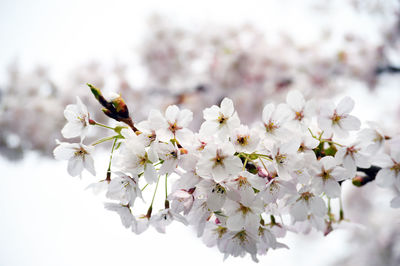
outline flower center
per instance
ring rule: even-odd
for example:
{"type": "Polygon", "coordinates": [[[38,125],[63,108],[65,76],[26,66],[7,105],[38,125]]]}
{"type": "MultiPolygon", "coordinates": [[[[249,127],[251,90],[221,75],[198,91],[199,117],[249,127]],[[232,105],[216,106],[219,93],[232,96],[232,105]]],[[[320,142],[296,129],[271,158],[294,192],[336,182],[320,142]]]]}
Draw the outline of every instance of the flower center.
{"type": "Polygon", "coordinates": [[[314,197],[314,194],[310,192],[305,192],[301,194],[299,200],[301,199],[305,199],[303,200],[307,201],[311,198],[314,197]]]}
{"type": "Polygon", "coordinates": [[[331,119],[333,123],[334,124],[338,124],[339,122],[342,118],[342,116],[340,116],[335,112],[337,111],[335,111],[332,117],[331,118],[331,119]]]}
{"type": "Polygon", "coordinates": [[[271,132],[278,128],[278,126],[273,123],[275,122],[269,121],[268,125],[267,123],[264,123],[264,126],[266,130],[266,132],[270,133],[271,132]]]}
{"type": "Polygon", "coordinates": [[[301,112],[295,112],[295,120],[299,120],[300,121],[304,118],[304,114],[303,111],[299,111],[301,112]]]}
{"type": "Polygon", "coordinates": [[[175,132],[181,129],[183,128],[181,126],[180,128],[177,124],[177,122],[175,122],[173,123],[169,122],[169,129],[174,135],[175,133],[175,132]]]}
{"type": "Polygon", "coordinates": [[[238,136],[237,139],[237,143],[243,146],[247,145],[248,143],[249,136],[238,136]]]}

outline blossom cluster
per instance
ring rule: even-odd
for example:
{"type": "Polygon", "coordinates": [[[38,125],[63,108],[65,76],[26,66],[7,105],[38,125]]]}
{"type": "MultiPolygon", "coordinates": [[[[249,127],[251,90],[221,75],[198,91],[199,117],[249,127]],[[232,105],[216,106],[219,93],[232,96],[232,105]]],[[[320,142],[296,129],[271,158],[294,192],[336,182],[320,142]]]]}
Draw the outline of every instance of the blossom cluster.
{"type": "MultiPolygon", "coordinates": [[[[351,113],[355,102],[347,96],[336,104],[330,101],[320,103],[314,100],[306,100],[298,90],[289,92],[285,102],[278,105],[270,103],[265,106],[259,121],[250,127],[242,124],[231,99],[225,97],[219,106],[214,105],[202,111],[204,120],[198,132],[191,131],[188,127],[193,118],[193,112],[171,104],[163,113],[157,110],[151,110],[146,120],[134,124],[123,98],[119,94],[106,98],[99,89],[89,84],[92,93],[103,107],[103,112],[109,117],[120,122],[115,128],[98,123],[91,118],[86,107],[78,97],[77,104],[68,105],[64,112],[67,123],[61,132],[65,138],[80,137],[80,143],[59,142],[54,151],[55,158],[68,160],[68,174],[79,177],[84,169],[96,176],[92,154],[96,145],[109,141],[113,142],[108,171],[102,180],[91,185],[96,192],[104,191],[110,202],[105,203],[105,208],[118,213],[124,226],[139,235],[151,226],[163,234],[171,222],[176,221],[193,226],[208,247],[216,246],[227,257],[245,256],[248,252],[254,261],[258,261],[257,256],[266,254],[269,249],[288,248],[281,240],[288,232],[307,233],[314,229],[327,234],[346,220],[342,206],[336,216],[330,202],[334,200],[341,202],[341,183],[350,179],[357,187],[375,179],[379,186],[391,187],[400,192],[400,152],[397,139],[387,135],[374,123],[361,130],[361,121],[351,113]],[[83,144],[88,128],[93,126],[103,127],[115,132],[113,136],[104,138],[90,145],[83,144]],[[155,213],[153,206],[161,178],[165,181],[165,198],[162,208],[155,213]],[[147,202],[142,192],[153,187],[153,196],[147,210],[137,208],[136,200],[147,202]]],[[[400,207],[400,195],[391,201],[392,207],[400,207]]]]}

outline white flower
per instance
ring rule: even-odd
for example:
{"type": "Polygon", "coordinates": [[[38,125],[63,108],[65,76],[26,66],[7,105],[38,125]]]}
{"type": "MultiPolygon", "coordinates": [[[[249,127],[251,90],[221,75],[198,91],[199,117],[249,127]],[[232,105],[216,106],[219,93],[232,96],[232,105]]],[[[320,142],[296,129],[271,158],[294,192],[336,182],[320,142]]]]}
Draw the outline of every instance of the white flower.
{"type": "Polygon", "coordinates": [[[362,130],[358,133],[358,135],[360,143],[364,143],[367,144],[366,152],[373,154],[379,151],[384,145],[385,141],[388,137],[388,136],[384,134],[384,133],[377,123],[370,121],[366,123],[370,126],[369,127],[362,130]]]}
{"type": "Polygon", "coordinates": [[[181,149],[171,143],[158,143],[157,146],[157,151],[160,158],[164,161],[159,171],[159,175],[168,174],[174,172],[177,167],[179,162],[181,159],[181,149]]]}
{"type": "Polygon", "coordinates": [[[61,142],[57,141],[58,146],[54,149],[53,154],[57,160],[68,160],[68,165],[67,169],[68,173],[72,176],[77,176],[81,174],[84,169],[88,170],[92,175],[96,175],[94,167],[94,162],[91,154],[95,148],[92,146],[87,146],[81,143],[69,143],[61,142]]]}
{"type": "Polygon", "coordinates": [[[61,132],[65,138],[72,138],[80,136],[82,140],[86,135],[89,124],[89,114],[86,107],[77,95],[77,103],[68,105],[67,106],[64,111],[64,115],[68,122],[63,128],[61,132]]]}
{"type": "Polygon", "coordinates": [[[237,152],[253,153],[256,150],[260,140],[258,134],[254,131],[256,130],[251,130],[246,126],[240,125],[240,126],[234,129],[233,133],[231,138],[237,152]]]}
{"type": "Polygon", "coordinates": [[[146,179],[147,183],[154,183],[157,179],[157,174],[155,168],[153,164],[158,161],[158,157],[152,144],[146,151],[146,147],[144,145],[146,136],[142,134],[138,136],[131,130],[124,129],[121,132],[125,139],[119,151],[115,156],[113,160],[115,167],[124,172],[129,172],[136,175],[143,173],[144,178],[146,179]]]}
{"type": "Polygon", "coordinates": [[[307,129],[311,122],[313,115],[314,117],[316,107],[313,100],[309,101],[305,101],[304,97],[300,91],[295,90],[288,92],[286,100],[289,111],[288,121],[289,125],[291,125],[296,129],[307,129]]]}
{"type": "Polygon", "coordinates": [[[109,184],[108,189],[106,196],[111,199],[120,201],[121,204],[126,205],[133,206],[136,198],[138,197],[142,198],[141,191],[138,186],[138,180],[137,176],[131,177],[120,172],[116,172],[117,176],[114,176],[109,184]]]}
{"type": "Polygon", "coordinates": [[[315,172],[313,176],[312,184],[315,188],[317,193],[325,193],[328,197],[335,198],[340,196],[341,190],[340,186],[338,182],[348,178],[346,171],[343,167],[337,166],[337,161],[331,156],[325,156],[319,160],[318,164],[318,168],[315,172]]]}
{"type": "Polygon", "coordinates": [[[382,168],[376,175],[376,182],[378,186],[383,187],[390,187],[395,184],[400,190],[400,152],[396,150],[392,150],[390,156],[386,154],[382,154],[376,157],[375,162],[376,165],[382,168]]]}
{"type": "Polygon", "coordinates": [[[225,254],[224,259],[228,258],[230,255],[234,257],[239,257],[237,256],[244,257],[248,253],[250,254],[254,262],[258,262],[257,255],[257,240],[255,234],[245,230],[242,230],[238,232],[229,232],[224,234],[219,245],[218,246],[221,252],[225,254]]]}
{"type": "Polygon", "coordinates": [[[180,110],[176,105],[172,105],[167,108],[165,112],[165,119],[160,128],[155,132],[159,140],[167,142],[171,139],[176,139],[180,142],[188,142],[188,139],[192,137],[192,132],[186,128],[192,120],[193,116],[192,112],[187,109],[180,110]]]}
{"type": "Polygon", "coordinates": [[[150,217],[150,224],[155,227],[156,230],[161,233],[165,233],[166,226],[167,226],[174,220],[176,220],[183,223],[183,224],[187,225],[187,221],[186,221],[185,217],[184,217],[178,213],[168,208],[162,210],[156,214],[150,217]]]}
{"type": "Polygon", "coordinates": [[[289,114],[287,109],[284,104],[279,104],[275,109],[275,104],[271,103],[267,105],[263,108],[262,118],[263,126],[261,126],[261,129],[268,138],[277,139],[282,139],[288,136],[289,131],[284,127],[284,123],[285,123],[289,114]]]}
{"type": "Polygon", "coordinates": [[[204,119],[206,120],[201,126],[200,133],[206,135],[212,135],[217,132],[221,138],[225,138],[230,135],[232,131],[240,125],[240,121],[238,116],[234,109],[232,100],[228,98],[224,98],[222,102],[220,107],[214,105],[209,108],[206,108],[203,112],[204,119]]]}
{"type": "Polygon", "coordinates": [[[236,178],[227,181],[226,183],[226,187],[227,187],[231,190],[237,191],[241,196],[241,200],[245,202],[248,200],[253,201],[255,197],[254,189],[253,188],[257,189],[259,191],[263,190],[266,186],[266,180],[263,178],[257,175],[252,174],[246,171],[243,171],[238,174],[236,178]]]}
{"type": "Polygon", "coordinates": [[[263,210],[263,202],[258,198],[246,199],[243,196],[240,202],[229,200],[225,203],[224,208],[228,217],[226,223],[228,229],[234,231],[238,231],[244,229],[251,231],[255,231],[257,229],[260,222],[260,215],[263,210]]]}
{"type": "Polygon", "coordinates": [[[369,162],[368,155],[362,151],[362,149],[359,143],[346,147],[338,147],[335,155],[335,159],[336,159],[338,163],[343,163],[343,165],[349,173],[350,177],[354,177],[356,173],[357,169],[357,166],[363,168],[368,168],[371,166],[369,162]]]}
{"type": "Polygon", "coordinates": [[[234,156],[235,150],[231,142],[225,142],[214,145],[207,145],[203,151],[202,150],[201,157],[197,165],[197,174],[205,178],[211,177],[218,183],[225,180],[229,179],[232,175],[236,175],[241,170],[243,166],[241,160],[236,156],[234,156]]]}
{"type": "Polygon", "coordinates": [[[290,207],[290,214],[294,221],[303,221],[307,219],[308,215],[312,214],[316,216],[321,217],[326,216],[327,210],[324,200],[312,193],[309,187],[304,187],[298,192],[298,196],[294,198],[295,202],[290,207]]]}
{"type": "Polygon", "coordinates": [[[172,207],[171,207],[175,212],[179,213],[182,211],[184,212],[184,216],[188,214],[192,207],[194,202],[194,198],[193,193],[195,188],[187,190],[183,189],[180,189],[173,192],[168,196],[168,200],[172,201],[172,207]]]}
{"type": "Polygon", "coordinates": [[[133,215],[132,214],[130,209],[128,206],[114,203],[105,203],[105,205],[104,205],[107,210],[113,211],[119,214],[121,221],[124,226],[124,227],[128,228],[132,226],[132,224],[136,222],[133,215]]]}
{"type": "Polygon", "coordinates": [[[277,142],[273,144],[271,151],[271,156],[276,170],[279,176],[284,178],[288,178],[289,174],[297,160],[298,155],[297,154],[298,148],[299,150],[300,144],[296,138],[291,141],[286,143],[281,143],[277,142]]]}
{"type": "Polygon", "coordinates": [[[323,134],[329,137],[334,133],[338,137],[345,138],[349,136],[348,131],[357,130],[360,128],[361,123],[359,119],[349,114],[353,110],[354,106],[354,101],[349,97],[344,97],[339,103],[336,108],[332,102],[328,102],[323,106],[321,107],[320,112],[318,119],[319,128],[325,132],[323,134]]]}

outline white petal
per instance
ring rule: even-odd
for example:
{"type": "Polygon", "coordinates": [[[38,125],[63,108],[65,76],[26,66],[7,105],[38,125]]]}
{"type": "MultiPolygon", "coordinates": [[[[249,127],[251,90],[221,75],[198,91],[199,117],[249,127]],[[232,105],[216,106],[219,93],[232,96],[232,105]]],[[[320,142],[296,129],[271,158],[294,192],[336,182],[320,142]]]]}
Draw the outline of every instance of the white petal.
{"type": "Polygon", "coordinates": [[[157,181],[157,173],[155,168],[153,164],[147,163],[144,170],[144,177],[147,183],[151,184],[157,181]]]}
{"type": "Polygon", "coordinates": [[[390,203],[391,207],[394,208],[400,208],[400,196],[398,196],[393,199],[392,200],[390,203]]]}
{"type": "Polygon", "coordinates": [[[209,120],[216,120],[218,118],[219,114],[219,112],[220,108],[214,105],[209,108],[204,109],[203,112],[203,117],[206,121],[209,120]]]}
{"type": "Polygon", "coordinates": [[[361,125],[361,124],[360,120],[356,117],[351,115],[349,115],[345,117],[341,119],[340,119],[339,123],[342,128],[346,130],[359,130],[361,125]]]}
{"type": "Polygon", "coordinates": [[[93,176],[96,176],[96,172],[94,166],[94,161],[92,157],[93,156],[87,155],[86,154],[83,161],[84,165],[84,168],[90,172],[93,176]]]}
{"type": "Polygon", "coordinates": [[[83,161],[81,157],[77,156],[73,156],[70,160],[69,158],[67,170],[70,175],[76,177],[74,176],[78,176],[83,171],[84,167],[83,161]]]}
{"type": "Polygon", "coordinates": [[[179,113],[179,108],[175,105],[169,105],[165,112],[165,116],[168,121],[173,123],[177,121],[179,113]]]}
{"type": "Polygon", "coordinates": [[[187,127],[192,120],[193,118],[193,114],[190,110],[186,109],[184,109],[180,111],[178,118],[178,122],[179,126],[183,127],[187,127]]]}
{"type": "Polygon", "coordinates": [[[228,217],[226,224],[228,229],[234,231],[238,231],[242,229],[245,224],[245,216],[240,212],[236,212],[236,213],[228,217]]]}
{"type": "Polygon", "coordinates": [[[303,200],[299,200],[291,207],[290,212],[291,216],[293,216],[294,220],[297,221],[303,221],[307,219],[308,212],[307,207],[304,202],[303,200]]]}
{"type": "Polygon", "coordinates": [[[389,187],[393,185],[395,180],[395,175],[394,171],[393,171],[388,168],[384,168],[380,170],[376,176],[376,184],[381,187],[389,187]]]}
{"type": "Polygon", "coordinates": [[[302,111],[305,105],[305,100],[301,92],[297,90],[293,90],[288,93],[286,99],[287,103],[289,104],[291,108],[297,112],[298,112],[302,111]]]}
{"type": "Polygon", "coordinates": [[[325,170],[334,169],[332,168],[336,167],[337,163],[334,157],[330,156],[326,156],[322,158],[321,157],[320,162],[323,166],[325,170]]]}
{"type": "Polygon", "coordinates": [[[234,111],[234,106],[232,100],[228,98],[224,98],[222,102],[221,103],[221,110],[222,114],[226,117],[229,117],[233,115],[234,111]]]}
{"type": "Polygon", "coordinates": [[[266,105],[263,110],[262,117],[263,122],[268,123],[272,116],[273,112],[275,109],[275,105],[273,103],[269,103],[271,104],[266,105]]]}
{"type": "Polygon", "coordinates": [[[349,113],[353,110],[354,106],[354,100],[349,97],[344,97],[339,103],[336,109],[338,115],[348,114],[349,113]]]}
{"type": "Polygon", "coordinates": [[[229,174],[228,173],[223,165],[218,165],[214,167],[213,167],[211,171],[213,178],[217,183],[221,182],[229,178],[229,174]]]}
{"type": "Polygon", "coordinates": [[[390,156],[386,154],[383,153],[378,155],[373,158],[373,163],[378,166],[382,168],[386,168],[391,167],[393,166],[393,162],[390,156]]]}
{"type": "Polygon", "coordinates": [[[66,124],[61,131],[62,135],[66,138],[72,138],[80,136],[84,127],[83,128],[83,124],[79,122],[71,121],[66,124]]]}
{"type": "Polygon", "coordinates": [[[316,196],[309,199],[309,204],[311,211],[314,215],[320,216],[324,216],[326,214],[327,210],[324,200],[319,197],[316,196]]]}
{"type": "Polygon", "coordinates": [[[333,198],[340,197],[341,193],[341,189],[339,183],[336,181],[332,179],[329,179],[325,181],[325,192],[327,196],[333,198]]]}

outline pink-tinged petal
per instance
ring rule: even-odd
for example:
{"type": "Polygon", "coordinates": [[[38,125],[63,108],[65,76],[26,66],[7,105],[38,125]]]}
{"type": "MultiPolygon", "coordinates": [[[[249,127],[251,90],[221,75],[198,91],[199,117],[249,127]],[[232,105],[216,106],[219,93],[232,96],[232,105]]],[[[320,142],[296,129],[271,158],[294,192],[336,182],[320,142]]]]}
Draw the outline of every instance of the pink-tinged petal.
{"type": "Polygon", "coordinates": [[[329,179],[325,181],[325,192],[328,197],[335,198],[340,197],[341,193],[341,189],[339,183],[333,179],[329,179]]]}
{"type": "Polygon", "coordinates": [[[275,109],[275,105],[273,103],[269,103],[271,104],[266,105],[263,110],[262,117],[262,119],[264,123],[268,123],[269,121],[272,117],[272,115],[275,109]]]}
{"type": "Polygon", "coordinates": [[[312,213],[317,216],[321,216],[320,217],[325,215],[327,211],[327,208],[325,203],[324,200],[319,197],[311,197],[309,200],[309,206],[312,213]]]}
{"type": "Polygon", "coordinates": [[[393,185],[395,180],[395,172],[391,170],[388,168],[384,168],[380,170],[376,176],[376,182],[378,186],[386,188],[387,187],[389,187],[393,185]]]}
{"type": "Polygon", "coordinates": [[[157,181],[157,173],[155,168],[153,164],[147,163],[145,167],[144,168],[144,174],[143,174],[145,179],[148,184],[151,184],[157,181]]]}
{"type": "Polygon", "coordinates": [[[245,223],[245,214],[244,216],[241,212],[237,212],[232,215],[229,216],[226,222],[227,228],[230,230],[234,231],[238,231],[242,229],[244,227],[245,223]]]}
{"type": "Polygon", "coordinates": [[[94,176],[96,176],[96,173],[94,165],[94,161],[92,157],[93,156],[87,155],[86,154],[83,161],[84,165],[84,168],[88,171],[94,176]]]}
{"type": "Polygon", "coordinates": [[[300,200],[293,204],[290,210],[290,214],[294,219],[296,221],[303,221],[307,219],[308,211],[308,209],[304,201],[302,200],[300,200]]]}
{"type": "Polygon", "coordinates": [[[226,117],[231,117],[234,112],[234,106],[232,100],[228,98],[224,98],[222,102],[221,103],[221,110],[222,114],[226,117]]]}
{"type": "Polygon", "coordinates": [[[67,170],[70,175],[74,177],[80,175],[84,168],[82,157],[78,156],[73,156],[70,160],[69,158],[67,170]]]}
{"type": "Polygon", "coordinates": [[[398,196],[393,199],[392,200],[390,203],[390,206],[393,208],[400,208],[400,196],[398,196]]]}
{"type": "Polygon", "coordinates": [[[393,162],[390,156],[386,154],[383,153],[378,155],[373,158],[373,164],[382,168],[385,168],[392,167],[394,163],[393,162]]]}
{"type": "Polygon", "coordinates": [[[174,105],[169,105],[165,112],[165,117],[167,120],[168,121],[173,123],[177,121],[179,113],[179,109],[178,106],[174,105]]]}
{"type": "Polygon", "coordinates": [[[337,106],[336,110],[338,114],[338,115],[342,115],[350,113],[353,110],[354,106],[355,103],[353,99],[349,97],[344,97],[339,103],[337,106]]]}
{"type": "Polygon", "coordinates": [[[352,130],[359,130],[361,125],[361,124],[360,120],[356,117],[351,115],[349,115],[345,117],[340,119],[339,123],[342,128],[349,131],[352,130]]]}
{"type": "Polygon", "coordinates": [[[286,99],[287,104],[295,111],[298,112],[302,111],[305,106],[305,100],[301,92],[297,90],[293,90],[288,93],[286,99]]]}
{"type": "Polygon", "coordinates": [[[62,135],[66,138],[72,138],[80,136],[84,127],[82,123],[80,122],[71,121],[66,124],[61,131],[62,135]]]}
{"type": "Polygon", "coordinates": [[[325,170],[333,169],[335,166],[336,168],[337,162],[334,157],[330,156],[326,156],[320,159],[320,163],[321,163],[325,170]]]}
{"type": "Polygon", "coordinates": [[[178,116],[178,122],[179,126],[183,127],[187,127],[192,120],[193,118],[193,114],[190,110],[186,109],[182,109],[184,110],[181,110],[178,116]]]}

